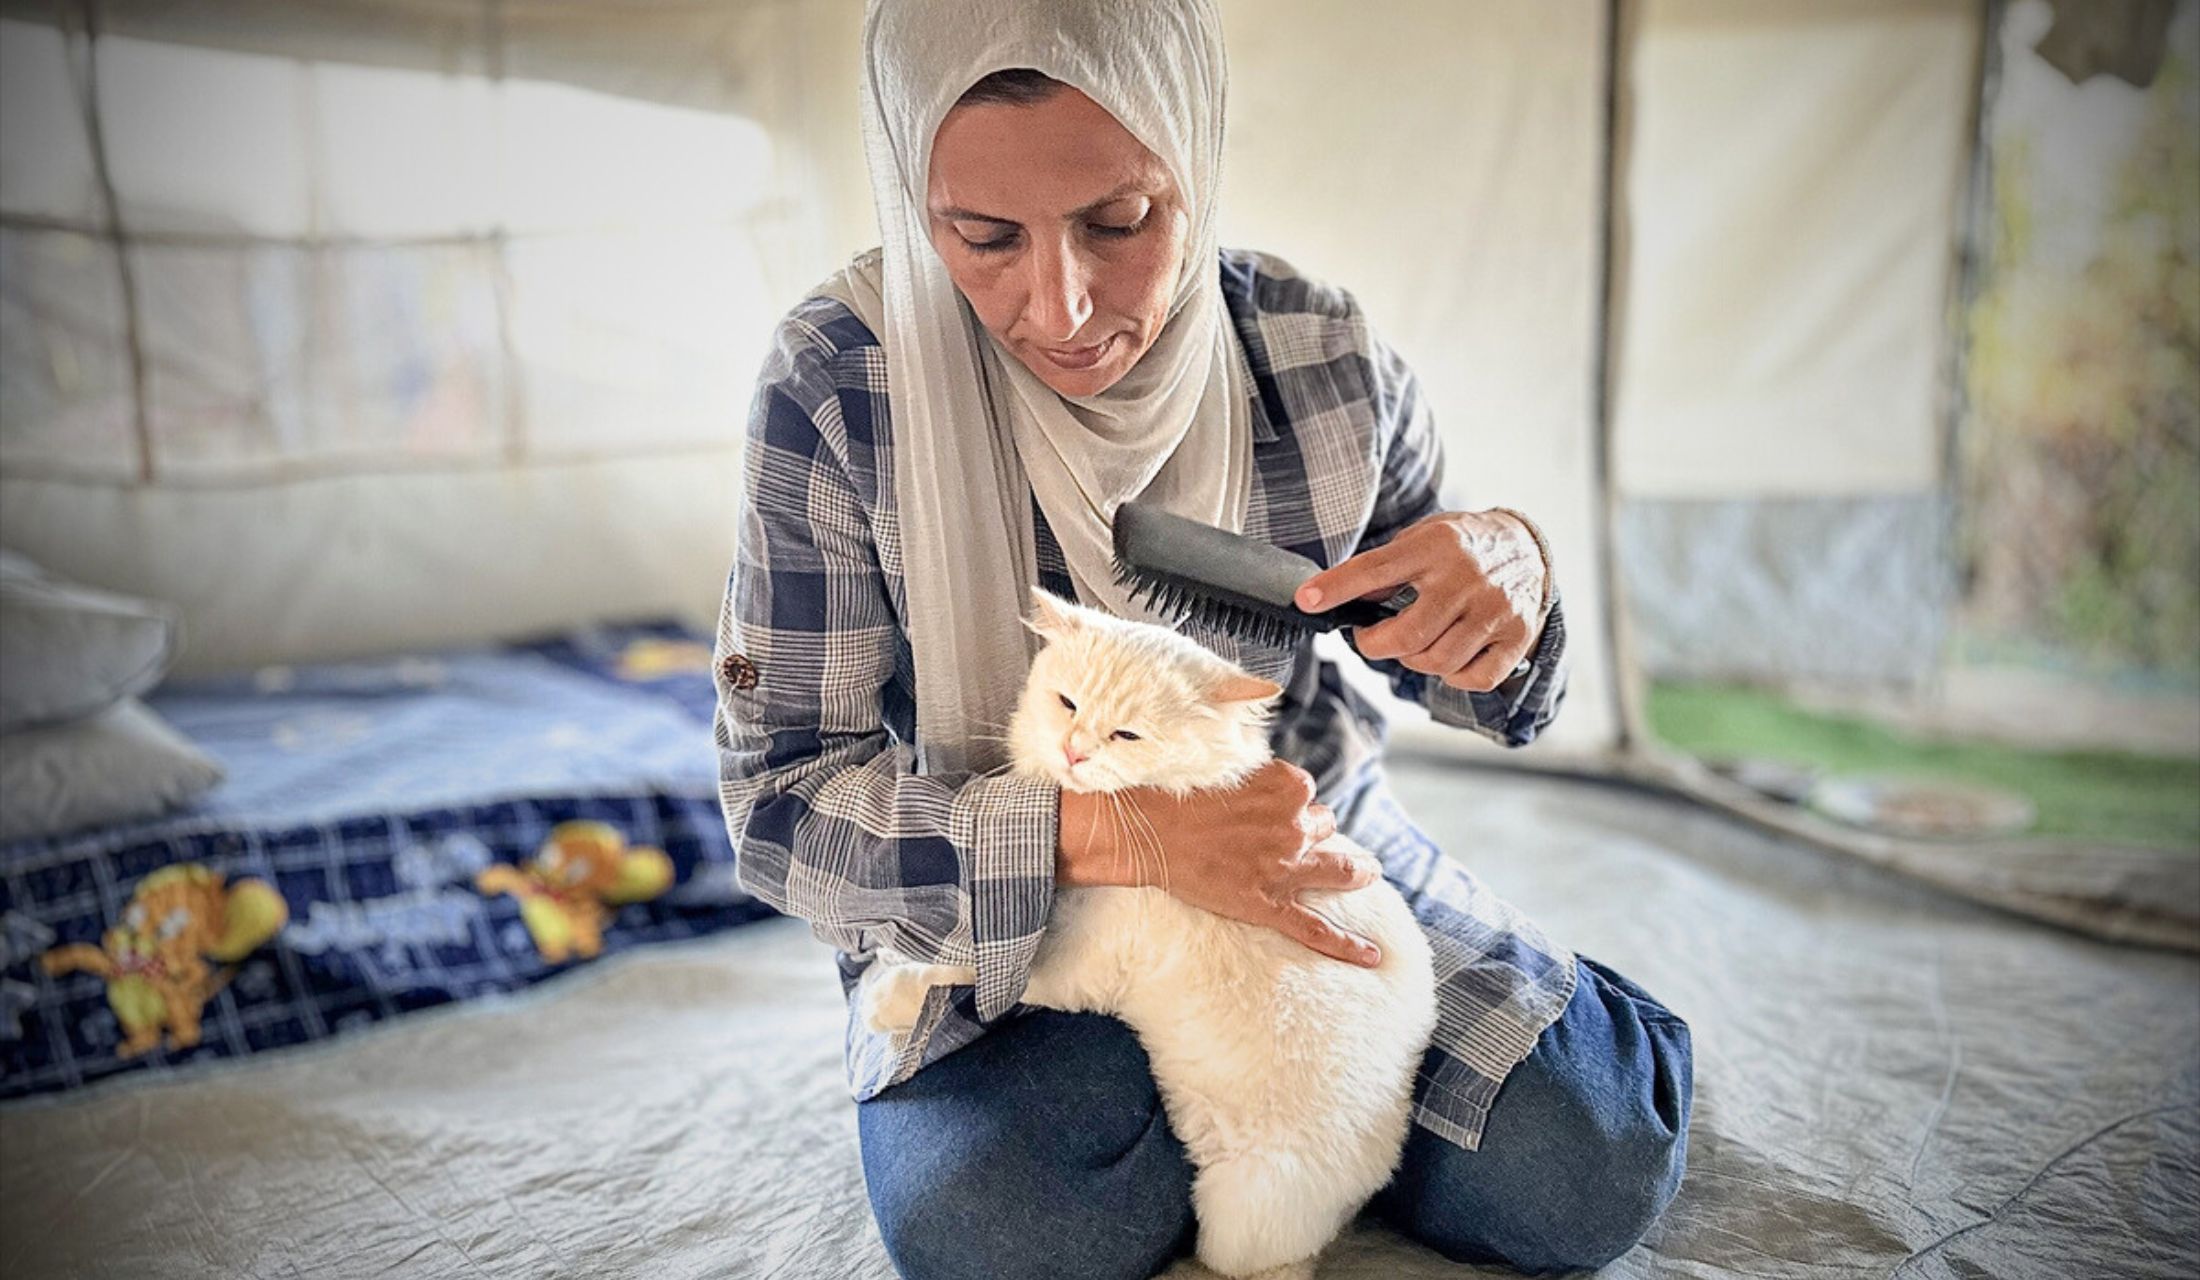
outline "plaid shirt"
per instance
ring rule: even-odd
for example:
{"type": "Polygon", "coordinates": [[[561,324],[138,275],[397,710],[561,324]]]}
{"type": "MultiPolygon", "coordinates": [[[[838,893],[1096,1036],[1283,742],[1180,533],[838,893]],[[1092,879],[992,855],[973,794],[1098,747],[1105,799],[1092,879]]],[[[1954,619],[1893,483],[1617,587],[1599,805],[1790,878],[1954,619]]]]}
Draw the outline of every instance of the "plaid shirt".
{"type": "MultiPolygon", "coordinates": [[[[907,634],[885,353],[875,336],[839,302],[811,298],[780,324],[751,415],[739,544],[717,635],[721,795],[743,886],[835,946],[848,991],[879,953],[975,968],[977,986],[934,989],[913,1032],[900,1046],[849,1018],[845,1059],[855,1097],[865,1100],[969,1042],[1015,1010],[1052,903],[1059,793],[1052,784],[1006,775],[919,774],[914,763],[915,672],[907,634]]],[[[1575,977],[1573,958],[1431,844],[1393,803],[1378,769],[1383,720],[1309,644],[1272,650],[1194,627],[1188,634],[1248,669],[1286,685],[1272,734],[1277,755],[1309,769],[1345,833],[1372,851],[1415,908],[1435,951],[1440,1023],[1417,1085],[1417,1122],[1472,1150],[1497,1087],[1569,1001],[1575,977]]],[[[1411,371],[1372,336],[1354,300],[1261,254],[1224,252],[1222,287],[1255,387],[1248,534],[1330,566],[1441,509],[1439,442],[1411,371]]],[[[1459,692],[1393,663],[1376,663],[1400,696],[1423,703],[1435,718],[1515,746],[1531,740],[1563,698],[1564,617],[1554,605],[1532,659],[1490,693],[1459,692]]],[[[1074,599],[1058,546],[1035,510],[1040,585],[1074,599]]]]}

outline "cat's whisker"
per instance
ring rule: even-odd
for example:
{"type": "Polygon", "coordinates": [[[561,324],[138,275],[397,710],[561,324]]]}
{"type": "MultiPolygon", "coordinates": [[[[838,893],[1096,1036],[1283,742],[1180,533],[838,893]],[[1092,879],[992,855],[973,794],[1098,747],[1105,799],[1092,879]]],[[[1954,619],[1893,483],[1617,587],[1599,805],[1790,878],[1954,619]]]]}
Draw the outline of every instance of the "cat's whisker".
{"type": "Polygon", "coordinates": [[[1134,871],[1134,879],[1140,883],[1144,881],[1145,867],[1142,851],[1133,838],[1126,818],[1123,812],[1124,801],[1117,792],[1105,792],[1112,829],[1118,850],[1127,857],[1134,871]]]}
{"type": "Polygon", "coordinates": [[[1130,818],[1144,831],[1147,841],[1150,845],[1159,871],[1160,886],[1166,891],[1170,888],[1170,870],[1166,850],[1151,819],[1134,805],[1126,803],[1130,818]]]}
{"type": "MultiPolygon", "coordinates": [[[[1172,889],[1172,870],[1166,847],[1155,832],[1152,836],[1155,859],[1159,867],[1161,885],[1166,892],[1172,889]]],[[[1151,832],[1151,821],[1140,814],[1140,821],[1146,824],[1151,832]]]]}
{"type": "Polygon", "coordinates": [[[1110,827],[1118,852],[1128,860],[1136,882],[1142,883],[1145,870],[1142,852],[1133,838],[1123,811],[1124,800],[1117,792],[1101,792],[1106,800],[1106,811],[1110,821],[1110,827]]]}
{"type": "Polygon", "coordinates": [[[1165,850],[1151,821],[1133,804],[1117,793],[1110,792],[1110,796],[1123,829],[1123,838],[1129,842],[1137,857],[1140,871],[1144,873],[1149,865],[1148,856],[1155,874],[1153,881],[1166,892],[1170,887],[1169,868],[1165,850]]]}
{"type": "Polygon", "coordinates": [[[1105,812],[1110,825],[1110,833],[1118,853],[1128,859],[1134,872],[1143,870],[1138,864],[1136,851],[1129,844],[1126,827],[1120,809],[1121,801],[1119,796],[1112,792],[1103,792],[1106,802],[1105,812]]]}
{"type": "Polygon", "coordinates": [[[1148,883],[1147,851],[1127,812],[1128,804],[1120,794],[1111,792],[1109,796],[1119,847],[1129,855],[1137,872],[1137,880],[1142,885],[1148,883]]]}

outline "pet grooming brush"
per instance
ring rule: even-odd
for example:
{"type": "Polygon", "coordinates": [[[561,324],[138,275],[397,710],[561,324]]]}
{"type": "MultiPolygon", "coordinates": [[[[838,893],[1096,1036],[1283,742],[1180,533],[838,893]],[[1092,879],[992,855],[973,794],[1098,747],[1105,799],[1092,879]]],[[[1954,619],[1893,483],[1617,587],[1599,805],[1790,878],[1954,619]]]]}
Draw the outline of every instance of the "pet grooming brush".
{"type": "Polygon", "coordinates": [[[1411,599],[1404,592],[1388,601],[1351,601],[1321,612],[1302,611],[1293,602],[1297,589],[1321,569],[1312,560],[1281,548],[1133,502],[1125,502],[1116,511],[1113,528],[1115,581],[1151,610],[1177,624],[1192,620],[1227,631],[1251,643],[1287,648],[1306,634],[1369,626],[1395,615],[1411,599]]]}

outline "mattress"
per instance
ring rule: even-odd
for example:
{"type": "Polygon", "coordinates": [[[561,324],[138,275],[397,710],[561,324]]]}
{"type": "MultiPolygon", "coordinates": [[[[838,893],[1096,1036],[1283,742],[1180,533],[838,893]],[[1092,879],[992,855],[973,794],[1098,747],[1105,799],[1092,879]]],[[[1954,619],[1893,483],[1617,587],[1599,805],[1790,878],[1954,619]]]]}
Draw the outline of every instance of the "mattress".
{"type": "MultiPolygon", "coordinates": [[[[1689,1174],[1676,1203],[1641,1246],[1605,1269],[1607,1277],[2166,1278],[2200,1273],[2200,959],[2086,939],[1957,901],[1658,796],[1592,783],[1399,763],[1398,793],[1442,843],[1566,943],[1633,976],[1693,1023],[1698,1064],[1689,1174]]],[[[841,1083],[842,999],[827,951],[798,922],[781,919],[598,962],[525,992],[423,1013],[343,1039],[185,1079],[138,1079],[0,1108],[0,1268],[22,1277],[753,1277],[884,1280],[892,1275],[864,1201],[852,1106],[841,1083]]],[[[1359,1224],[1324,1259],[1324,1280],[1425,1280],[1502,1274],[1451,1264],[1373,1225],[1359,1224]]]]}
{"type": "Polygon", "coordinates": [[[239,1058],[328,1039],[421,1008],[512,991],[623,950],[715,932],[769,914],[734,884],[731,850],[717,802],[707,641],[664,622],[589,628],[520,645],[257,671],[169,684],[150,700],[155,709],[225,767],[226,780],[193,808],[148,822],[0,847],[0,1098],[72,1088],[112,1076],[239,1058]],[[603,882],[564,883],[545,868],[604,868],[603,882]],[[169,933],[204,928],[207,945],[188,947],[169,933]]]}

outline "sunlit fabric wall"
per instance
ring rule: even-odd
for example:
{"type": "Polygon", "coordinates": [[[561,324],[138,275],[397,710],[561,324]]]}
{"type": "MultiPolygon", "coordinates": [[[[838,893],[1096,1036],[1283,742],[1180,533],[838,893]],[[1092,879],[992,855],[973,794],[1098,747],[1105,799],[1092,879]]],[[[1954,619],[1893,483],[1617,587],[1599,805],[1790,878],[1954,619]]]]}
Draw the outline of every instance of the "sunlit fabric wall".
{"type": "Polygon", "coordinates": [[[134,4],[6,4],[0,15],[0,539],[71,575],[174,601],[184,611],[191,668],[347,654],[511,634],[590,617],[673,611],[706,617],[730,558],[740,433],[764,342],[783,307],[847,247],[832,183],[809,169],[812,98],[852,96],[849,80],[805,71],[815,15],[802,5],[526,3],[134,4]]]}

